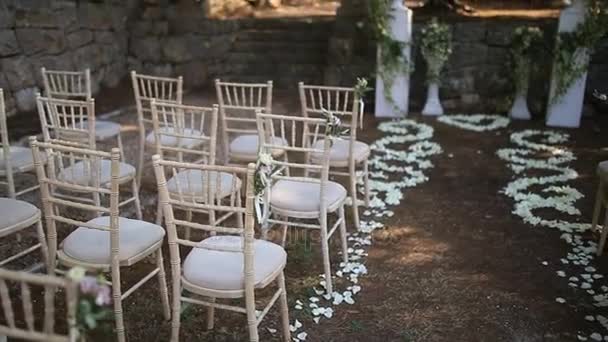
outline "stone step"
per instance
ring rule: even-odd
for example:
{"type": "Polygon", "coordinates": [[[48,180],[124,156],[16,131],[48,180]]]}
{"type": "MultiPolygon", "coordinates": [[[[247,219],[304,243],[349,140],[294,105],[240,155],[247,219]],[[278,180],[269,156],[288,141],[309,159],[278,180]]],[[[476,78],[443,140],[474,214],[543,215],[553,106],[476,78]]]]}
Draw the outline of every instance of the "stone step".
{"type": "Polygon", "coordinates": [[[326,54],[328,46],[327,45],[327,41],[323,40],[298,42],[288,41],[262,41],[240,40],[236,40],[233,44],[231,50],[233,52],[248,52],[271,53],[278,52],[280,51],[290,53],[296,51],[306,51],[306,53],[313,53],[326,54]]]}
{"type": "Polygon", "coordinates": [[[227,62],[231,64],[266,64],[273,65],[277,63],[309,64],[324,64],[326,60],[326,54],[315,51],[310,51],[302,49],[295,49],[292,51],[279,50],[275,51],[247,52],[231,52],[227,57],[227,62]]]}

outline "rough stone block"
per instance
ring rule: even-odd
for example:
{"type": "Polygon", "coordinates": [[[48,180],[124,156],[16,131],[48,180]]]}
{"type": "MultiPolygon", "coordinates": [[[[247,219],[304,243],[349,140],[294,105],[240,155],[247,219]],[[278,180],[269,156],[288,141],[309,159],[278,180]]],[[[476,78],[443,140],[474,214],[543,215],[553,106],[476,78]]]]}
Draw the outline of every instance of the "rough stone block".
{"type": "Polygon", "coordinates": [[[481,42],[485,39],[486,35],[486,25],[485,21],[478,20],[480,21],[461,22],[452,24],[453,26],[453,38],[455,41],[468,42],[481,42]]]}
{"type": "Polygon", "coordinates": [[[83,46],[87,44],[93,40],[93,34],[90,30],[84,29],[83,29],[71,33],[67,35],[68,47],[69,45],[70,49],[74,49],[83,46]]]}
{"type": "Polygon", "coordinates": [[[19,53],[19,46],[15,34],[14,30],[0,30],[0,57],[9,56],[19,53]]]}
{"type": "Polygon", "coordinates": [[[147,38],[139,39],[134,39],[130,40],[129,50],[130,54],[144,61],[157,62],[161,60],[161,47],[160,40],[155,37],[151,37],[147,38]]]}
{"type": "Polygon", "coordinates": [[[94,29],[99,30],[112,28],[113,21],[112,20],[112,15],[105,4],[101,3],[94,3],[82,2],[78,8],[78,16],[80,20],[80,26],[84,28],[94,29]]]}
{"type": "Polygon", "coordinates": [[[62,31],[54,29],[16,29],[16,35],[20,45],[26,55],[32,55],[41,52],[48,54],[58,54],[65,50],[66,44],[66,40],[62,31]]]}
{"type": "Polygon", "coordinates": [[[58,55],[44,55],[39,57],[33,56],[29,58],[32,68],[35,79],[37,84],[42,87],[43,86],[42,77],[40,71],[41,68],[44,67],[49,70],[75,70],[74,66],[73,59],[72,51],[67,51],[62,54],[58,55]]]}
{"type": "Polygon", "coordinates": [[[208,79],[208,68],[206,63],[201,61],[193,61],[188,63],[177,65],[175,68],[175,74],[184,76],[184,83],[190,86],[199,86],[205,84],[208,79]]]}
{"type": "MultiPolygon", "coordinates": [[[[58,18],[50,7],[42,5],[42,6],[23,8],[25,7],[17,8],[15,14],[15,26],[21,28],[27,28],[31,27],[36,28],[55,28],[59,25],[58,22],[58,18]]],[[[24,3],[18,2],[22,5],[24,3]]]]}
{"type": "Polygon", "coordinates": [[[15,25],[15,10],[11,7],[9,7],[7,3],[0,1],[0,28],[13,28],[15,25]]]}
{"type": "Polygon", "coordinates": [[[24,56],[18,56],[2,59],[1,62],[1,66],[11,90],[16,91],[28,86],[33,86],[35,83],[32,67],[29,61],[24,56]]]}
{"type": "Polygon", "coordinates": [[[173,36],[163,41],[162,50],[163,60],[174,63],[179,63],[186,62],[192,60],[193,56],[194,44],[196,44],[192,36],[173,36]]]}
{"type": "Polygon", "coordinates": [[[19,90],[14,93],[15,103],[16,101],[16,106],[19,111],[33,111],[36,107],[36,94],[40,92],[40,89],[37,87],[29,87],[31,88],[26,88],[19,90]]]}
{"type": "Polygon", "coordinates": [[[110,31],[96,31],[95,34],[95,41],[101,44],[108,44],[106,45],[114,44],[114,36],[112,32],[110,31]]]}
{"type": "Polygon", "coordinates": [[[96,70],[102,63],[102,57],[98,46],[94,44],[91,44],[77,49],[73,52],[74,56],[74,65],[76,69],[80,69],[89,68],[92,70],[96,70]]]}

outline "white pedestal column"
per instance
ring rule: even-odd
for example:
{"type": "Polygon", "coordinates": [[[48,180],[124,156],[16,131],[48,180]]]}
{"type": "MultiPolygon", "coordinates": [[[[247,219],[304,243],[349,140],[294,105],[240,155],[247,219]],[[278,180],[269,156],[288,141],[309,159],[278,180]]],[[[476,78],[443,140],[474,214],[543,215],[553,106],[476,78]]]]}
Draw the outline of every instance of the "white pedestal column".
{"type": "Polygon", "coordinates": [[[427,95],[427,99],[424,107],[422,111],[422,115],[436,116],[443,115],[444,112],[440,102],[439,95],[439,87],[437,82],[433,82],[428,85],[427,95]]]}
{"type": "MultiPolygon", "coordinates": [[[[555,74],[552,77],[549,100],[547,108],[546,123],[547,126],[561,127],[579,127],[581,118],[584,98],[587,73],[585,72],[579,79],[572,83],[565,93],[560,98],[553,100],[556,85],[555,74]]],[[[585,19],[585,7],[584,0],[574,0],[573,5],[563,10],[560,16],[558,28],[558,32],[569,32],[574,31],[577,25],[585,19]]],[[[579,60],[588,62],[588,57],[585,53],[579,60]]]]}
{"type": "Polygon", "coordinates": [[[531,120],[531,115],[527,103],[527,91],[523,91],[516,94],[513,104],[509,112],[509,117],[514,119],[527,120],[531,120]]]}
{"type": "MultiPolygon", "coordinates": [[[[395,77],[390,93],[393,101],[388,100],[385,95],[385,86],[379,72],[376,81],[375,106],[375,115],[378,117],[401,117],[407,115],[409,102],[409,73],[404,73],[395,77]]],[[[411,50],[410,45],[412,33],[412,11],[403,5],[403,1],[399,0],[393,0],[390,23],[391,35],[394,39],[406,43],[402,53],[409,62],[410,60],[411,50]]],[[[378,63],[382,62],[379,57],[378,63]]],[[[377,55],[380,56],[380,50],[377,55]]]]}

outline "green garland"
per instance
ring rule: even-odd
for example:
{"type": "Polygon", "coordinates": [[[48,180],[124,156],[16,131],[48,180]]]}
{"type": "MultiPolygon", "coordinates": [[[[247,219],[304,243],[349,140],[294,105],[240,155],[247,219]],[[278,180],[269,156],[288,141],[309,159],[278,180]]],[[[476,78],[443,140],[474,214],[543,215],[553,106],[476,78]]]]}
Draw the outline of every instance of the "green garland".
{"type": "Polygon", "coordinates": [[[452,37],[450,27],[446,24],[439,23],[437,18],[433,18],[422,30],[421,48],[421,52],[427,64],[427,82],[439,82],[441,70],[448,59],[452,52],[452,37]]]}
{"type": "Polygon", "coordinates": [[[534,72],[534,65],[530,62],[538,57],[543,50],[539,47],[543,45],[543,33],[538,27],[532,26],[523,26],[517,28],[514,32],[510,50],[513,79],[516,93],[524,93],[528,91],[530,74],[534,72]]]}
{"type": "Polygon", "coordinates": [[[608,33],[608,0],[587,0],[585,20],[577,25],[576,29],[571,32],[562,32],[558,34],[555,49],[555,58],[553,74],[555,78],[555,87],[552,95],[551,102],[554,103],[564,96],[569,87],[587,71],[589,59],[593,49],[602,37],[608,33]]]}
{"type": "Polygon", "coordinates": [[[394,105],[392,97],[391,90],[397,75],[405,73],[412,73],[413,67],[407,57],[403,54],[403,50],[407,45],[406,43],[393,39],[390,34],[390,29],[389,25],[392,14],[391,0],[371,0],[368,2],[369,10],[369,17],[371,24],[371,31],[374,38],[375,38],[380,49],[378,73],[384,83],[384,95],[387,100],[394,105]]]}

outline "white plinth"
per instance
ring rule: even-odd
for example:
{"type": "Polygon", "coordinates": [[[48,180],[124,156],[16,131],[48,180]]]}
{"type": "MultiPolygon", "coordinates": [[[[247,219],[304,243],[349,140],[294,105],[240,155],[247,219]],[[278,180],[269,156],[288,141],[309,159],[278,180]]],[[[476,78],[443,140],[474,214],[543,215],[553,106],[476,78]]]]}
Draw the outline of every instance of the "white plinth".
{"type": "MultiPolygon", "coordinates": [[[[396,75],[390,91],[392,102],[385,97],[385,88],[384,83],[380,76],[377,76],[376,82],[375,103],[375,115],[378,117],[402,117],[408,114],[409,98],[409,73],[406,72],[400,75],[396,75]]],[[[402,53],[410,63],[411,50],[410,45],[412,33],[412,11],[405,7],[401,0],[393,0],[390,24],[393,39],[406,43],[402,53]]],[[[381,62],[380,57],[380,47],[378,47],[378,63],[381,62]]]]}
{"type": "Polygon", "coordinates": [[[422,111],[422,115],[435,116],[443,115],[444,112],[440,102],[439,95],[439,88],[437,83],[430,83],[428,87],[427,94],[427,98],[426,103],[422,111]]]}
{"type": "MultiPolygon", "coordinates": [[[[583,103],[586,83],[587,73],[585,72],[579,79],[572,83],[563,96],[555,101],[553,99],[556,85],[555,82],[555,75],[552,77],[549,100],[547,108],[546,125],[556,127],[579,127],[582,114],[583,103]]],[[[584,0],[574,0],[573,5],[562,11],[559,22],[558,28],[558,32],[569,32],[574,31],[577,25],[585,19],[585,7],[584,0]]],[[[586,53],[580,57],[580,61],[586,61],[588,64],[588,57],[586,53]]]]}
{"type": "Polygon", "coordinates": [[[523,92],[516,95],[515,99],[511,108],[509,112],[509,117],[514,119],[525,120],[531,120],[531,115],[527,103],[527,92],[523,92]]]}

